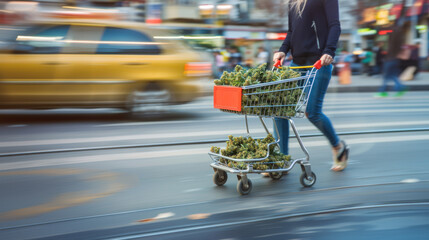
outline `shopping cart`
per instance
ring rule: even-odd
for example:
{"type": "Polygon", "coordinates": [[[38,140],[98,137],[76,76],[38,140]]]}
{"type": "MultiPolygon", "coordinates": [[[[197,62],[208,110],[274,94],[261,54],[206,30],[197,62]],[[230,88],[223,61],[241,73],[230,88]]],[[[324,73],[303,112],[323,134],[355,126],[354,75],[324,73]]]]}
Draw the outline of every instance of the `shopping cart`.
{"type": "MultiPolygon", "coordinates": [[[[250,193],[252,189],[252,184],[251,180],[247,178],[247,174],[256,173],[268,173],[273,180],[279,180],[282,176],[293,168],[298,163],[301,167],[302,173],[300,177],[301,184],[305,187],[312,187],[316,181],[316,174],[312,172],[309,160],[310,156],[304,145],[293,121],[292,117],[302,118],[305,114],[305,110],[317,71],[321,68],[320,60],[312,66],[289,67],[292,69],[301,73],[301,76],[296,78],[279,80],[271,82],[241,87],[225,86],[214,86],[214,107],[226,112],[244,115],[245,119],[247,134],[250,137],[248,121],[248,116],[258,116],[267,134],[271,134],[262,118],[283,118],[289,121],[305,157],[281,162],[272,162],[270,159],[270,149],[275,148],[275,151],[280,151],[279,143],[281,140],[276,123],[273,120],[273,125],[278,137],[277,139],[267,145],[267,153],[265,157],[252,159],[237,159],[225,156],[220,153],[209,152],[209,155],[212,160],[211,166],[215,172],[213,178],[214,183],[219,186],[224,185],[227,181],[228,177],[227,172],[237,175],[238,180],[237,187],[238,194],[245,195],[250,193]]],[[[279,61],[274,64],[273,71],[281,66],[279,61]]]]}

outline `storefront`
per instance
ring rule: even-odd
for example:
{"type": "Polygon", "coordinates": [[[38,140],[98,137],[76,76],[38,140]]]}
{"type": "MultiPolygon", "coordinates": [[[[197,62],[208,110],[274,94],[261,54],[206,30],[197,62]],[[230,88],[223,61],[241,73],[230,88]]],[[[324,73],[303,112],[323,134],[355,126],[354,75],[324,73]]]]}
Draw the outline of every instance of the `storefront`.
{"type": "Polygon", "coordinates": [[[254,61],[256,55],[259,47],[262,46],[266,47],[266,28],[262,27],[237,26],[230,26],[225,26],[224,32],[225,42],[225,47],[229,48],[233,46],[238,47],[243,59],[245,65],[253,66],[255,64],[254,61]]]}
{"type": "MultiPolygon", "coordinates": [[[[376,42],[387,41],[389,36],[389,33],[392,32],[395,21],[399,18],[403,8],[402,4],[391,4],[393,3],[365,9],[362,14],[362,19],[359,23],[358,35],[362,37],[362,47],[366,48],[374,46],[376,42]]],[[[421,56],[427,56],[428,50],[428,33],[427,29],[428,21],[428,0],[416,0],[412,6],[408,7],[405,12],[405,20],[406,20],[404,32],[407,44],[415,44],[420,43],[422,48],[421,51],[421,56]]]]}

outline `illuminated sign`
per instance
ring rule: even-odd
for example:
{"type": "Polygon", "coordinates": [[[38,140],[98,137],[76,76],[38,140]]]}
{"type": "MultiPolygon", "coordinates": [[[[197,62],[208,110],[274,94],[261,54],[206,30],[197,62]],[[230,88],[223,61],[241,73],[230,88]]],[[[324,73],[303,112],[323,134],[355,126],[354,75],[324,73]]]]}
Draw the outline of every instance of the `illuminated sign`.
{"type": "Polygon", "coordinates": [[[387,25],[389,24],[396,19],[399,18],[402,8],[402,4],[397,4],[395,5],[391,3],[383,5],[376,7],[366,8],[362,13],[362,20],[360,24],[375,22],[376,25],[387,25]]]}
{"type": "Polygon", "coordinates": [[[392,30],[381,30],[380,32],[379,30],[379,35],[388,35],[386,34],[391,33],[394,31],[392,30]]]}
{"type": "Polygon", "coordinates": [[[385,9],[381,9],[377,11],[376,21],[376,25],[386,25],[390,23],[389,18],[389,10],[385,9]]]}
{"type": "Polygon", "coordinates": [[[373,35],[377,34],[377,30],[372,29],[368,28],[361,28],[363,29],[358,29],[358,35],[363,36],[373,35]]]}
{"type": "Polygon", "coordinates": [[[390,20],[394,21],[395,20],[399,18],[402,10],[403,5],[401,4],[397,4],[393,6],[390,10],[390,17],[389,15],[390,20]]]}
{"type": "Polygon", "coordinates": [[[362,18],[363,18],[361,23],[366,23],[376,21],[376,8],[374,7],[370,8],[365,8],[362,14],[362,18]]]}
{"type": "MultiPolygon", "coordinates": [[[[199,12],[201,16],[206,17],[213,17],[214,11],[214,5],[210,4],[201,4],[203,5],[199,5],[199,12]]],[[[218,4],[220,5],[216,5],[216,15],[221,16],[228,16],[233,8],[234,7],[230,4],[218,4]]]]}
{"type": "Polygon", "coordinates": [[[420,14],[422,13],[424,2],[424,0],[415,0],[415,1],[412,7],[409,8],[407,12],[407,16],[421,15],[420,14]]]}
{"type": "Polygon", "coordinates": [[[417,25],[416,28],[418,31],[419,29],[419,33],[423,33],[427,32],[428,26],[426,25],[417,25]]]}
{"type": "Polygon", "coordinates": [[[267,33],[266,35],[267,39],[272,40],[284,40],[286,38],[287,34],[288,33],[267,33]]]}

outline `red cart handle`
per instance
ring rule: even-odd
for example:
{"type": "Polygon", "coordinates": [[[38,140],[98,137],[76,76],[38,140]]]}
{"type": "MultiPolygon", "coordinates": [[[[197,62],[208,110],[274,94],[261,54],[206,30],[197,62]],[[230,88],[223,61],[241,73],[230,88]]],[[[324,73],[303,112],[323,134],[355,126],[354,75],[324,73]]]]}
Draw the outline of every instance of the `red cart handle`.
{"type": "Polygon", "coordinates": [[[319,60],[313,65],[314,68],[319,69],[322,67],[322,62],[323,61],[319,60]]]}
{"type": "Polygon", "coordinates": [[[281,61],[279,60],[277,60],[275,64],[273,66],[277,68],[280,68],[281,66],[281,61]]]}

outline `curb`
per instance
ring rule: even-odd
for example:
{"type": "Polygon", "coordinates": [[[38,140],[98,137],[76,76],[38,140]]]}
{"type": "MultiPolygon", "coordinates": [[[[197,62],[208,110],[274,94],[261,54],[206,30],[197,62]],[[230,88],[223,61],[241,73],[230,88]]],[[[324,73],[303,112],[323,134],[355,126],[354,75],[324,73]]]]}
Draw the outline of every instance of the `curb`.
{"type": "MultiPolygon", "coordinates": [[[[329,87],[327,92],[330,93],[343,93],[362,92],[378,92],[379,87],[381,86],[331,86],[333,87],[329,87]]],[[[408,89],[408,91],[429,91],[429,85],[416,85],[412,84],[414,85],[405,85],[408,89]]],[[[390,89],[387,91],[391,91],[392,87],[387,88],[390,89]]]]}

